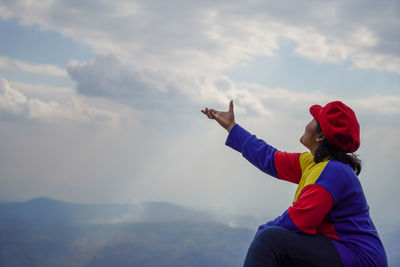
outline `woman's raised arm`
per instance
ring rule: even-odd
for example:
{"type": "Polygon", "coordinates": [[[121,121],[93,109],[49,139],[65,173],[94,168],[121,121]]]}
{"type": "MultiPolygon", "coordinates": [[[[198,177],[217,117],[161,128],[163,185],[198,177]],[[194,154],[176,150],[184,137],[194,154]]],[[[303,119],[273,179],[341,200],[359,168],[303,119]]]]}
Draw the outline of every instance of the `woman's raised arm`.
{"type": "Polygon", "coordinates": [[[302,172],[300,162],[301,153],[288,153],[279,151],[261,139],[250,133],[234,121],[233,101],[230,101],[229,110],[224,112],[206,108],[201,111],[210,119],[214,119],[224,128],[229,132],[227,139],[225,144],[230,147],[239,152],[251,163],[262,171],[277,178],[298,184],[301,178],[302,172]]]}

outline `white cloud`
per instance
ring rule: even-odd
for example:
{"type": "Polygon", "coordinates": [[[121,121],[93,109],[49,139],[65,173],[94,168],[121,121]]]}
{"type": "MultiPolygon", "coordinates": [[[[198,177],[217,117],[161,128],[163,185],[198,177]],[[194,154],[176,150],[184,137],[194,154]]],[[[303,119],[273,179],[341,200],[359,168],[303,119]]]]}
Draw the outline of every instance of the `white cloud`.
{"type": "Polygon", "coordinates": [[[20,113],[23,112],[25,106],[27,102],[27,99],[23,94],[16,90],[10,87],[9,83],[5,79],[0,77],[0,109],[5,110],[14,114],[20,113]]]}
{"type": "Polygon", "coordinates": [[[306,3],[266,1],[245,2],[235,1],[186,1],[183,6],[179,1],[171,1],[161,9],[159,1],[134,2],[123,0],[108,2],[82,2],[78,4],[63,0],[42,2],[38,4],[26,1],[7,1],[0,5],[0,16],[7,19],[16,18],[24,25],[39,25],[42,29],[56,31],[75,40],[90,45],[97,54],[115,54],[121,61],[138,63],[143,68],[209,72],[235,68],[247,63],[259,56],[273,56],[283,40],[288,39],[294,42],[296,55],[316,61],[336,63],[350,60],[356,68],[366,68],[399,73],[398,47],[400,40],[395,37],[400,24],[397,13],[398,5],[397,1],[388,1],[384,6],[372,1],[357,1],[349,3],[310,1],[306,3]],[[369,13],[372,9],[380,12],[369,13]]]}
{"type": "Polygon", "coordinates": [[[17,69],[23,71],[28,72],[53,76],[66,76],[68,75],[66,70],[59,67],[55,65],[47,64],[33,64],[26,62],[2,56],[0,56],[0,68],[17,69]]]}
{"type": "Polygon", "coordinates": [[[276,89],[254,84],[249,84],[249,88],[254,88],[254,93],[256,98],[260,99],[263,105],[269,105],[275,103],[279,103],[278,105],[295,110],[295,106],[309,106],[315,104],[323,105],[331,101],[338,100],[342,101],[353,107],[355,110],[359,110],[359,112],[377,113],[383,116],[388,115],[398,115],[400,112],[400,96],[396,95],[390,96],[385,96],[377,95],[359,98],[339,98],[333,94],[331,95],[324,94],[320,92],[295,92],[283,89],[276,89]]]}
{"type": "Polygon", "coordinates": [[[353,58],[353,61],[355,66],[361,69],[372,69],[380,71],[389,71],[394,72],[400,74],[400,56],[392,55],[373,54],[367,53],[358,53],[360,54],[356,54],[353,58]]]}
{"type": "Polygon", "coordinates": [[[90,107],[84,102],[78,98],[72,98],[67,102],[62,104],[54,101],[46,102],[36,98],[28,99],[25,95],[11,87],[6,79],[0,77],[0,112],[11,115],[29,119],[38,119],[48,121],[67,120],[72,121],[91,122],[113,124],[118,123],[119,117],[115,114],[109,111],[94,108],[90,107]]]}
{"type": "MultiPolygon", "coordinates": [[[[339,63],[340,62],[346,60],[359,49],[366,45],[364,41],[362,41],[368,37],[361,36],[361,38],[353,38],[355,36],[364,35],[360,30],[356,30],[353,32],[348,32],[346,38],[336,38],[320,32],[316,27],[310,26],[305,28],[291,27],[286,27],[282,31],[285,37],[293,41],[298,43],[295,53],[302,57],[321,62],[339,63]]],[[[370,47],[370,42],[366,44],[370,47]]],[[[364,29],[367,34],[369,31],[364,29]]]]}
{"type": "Polygon", "coordinates": [[[371,96],[366,98],[358,99],[351,100],[351,103],[354,103],[354,105],[363,110],[366,110],[372,112],[377,112],[382,114],[383,115],[389,115],[387,114],[396,115],[400,115],[400,96],[384,96],[374,95],[376,96],[371,96]]]}
{"type": "Polygon", "coordinates": [[[44,102],[38,99],[29,99],[29,108],[28,117],[31,118],[48,120],[52,121],[65,120],[77,121],[93,123],[93,122],[100,123],[114,124],[118,123],[118,116],[111,112],[90,107],[81,101],[74,99],[65,104],[61,104],[56,102],[44,102]]]}
{"type": "Polygon", "coordinates": [[[28,98],[38,98],[47,101],[51,101],[64,102],[73,97],[76,96],[76,89],[69,87],[50,86],[46,84],[42,83],[36,84],[26,82],[12,81],[8,80],[11,87],[25,95],[28,98]]]}

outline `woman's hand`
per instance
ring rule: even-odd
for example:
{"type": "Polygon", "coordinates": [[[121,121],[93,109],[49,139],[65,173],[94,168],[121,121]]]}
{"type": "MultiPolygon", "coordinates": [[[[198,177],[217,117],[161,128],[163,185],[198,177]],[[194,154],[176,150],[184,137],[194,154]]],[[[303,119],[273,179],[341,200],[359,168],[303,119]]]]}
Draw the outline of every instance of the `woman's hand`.
{"type": "Polygon", "coordinates": [[[236,124],[234,118],[233,104],[233,100],[231,100],[229,104],[229,110],[225,112],[221,111],[217,111],[213,109],[210,109],[206,108],[203,110],[200,111],[205,114],[209,119],[213,119],[215,120],[224,128],[229,132],[233,127],[236,124]]]}

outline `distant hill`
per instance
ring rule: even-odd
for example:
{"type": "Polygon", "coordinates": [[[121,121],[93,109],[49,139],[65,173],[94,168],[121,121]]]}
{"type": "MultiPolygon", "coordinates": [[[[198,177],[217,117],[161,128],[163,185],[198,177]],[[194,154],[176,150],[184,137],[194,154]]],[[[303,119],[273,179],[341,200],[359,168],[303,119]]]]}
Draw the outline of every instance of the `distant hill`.
{"type": "Polygon", "coordinates": [[[8,203],[0,203],[0,223],[5,224],[5,223],[26,222],[37,224],[65,224],[88,223],[111,223],[134,222],[169,221],[194,221],[196,222],[213,221],[214,217],[210,214],[173,204],[161,202],[144,202],[136,204],[79,204],[69,203],[43,197],[24,202],[8,203]]]}

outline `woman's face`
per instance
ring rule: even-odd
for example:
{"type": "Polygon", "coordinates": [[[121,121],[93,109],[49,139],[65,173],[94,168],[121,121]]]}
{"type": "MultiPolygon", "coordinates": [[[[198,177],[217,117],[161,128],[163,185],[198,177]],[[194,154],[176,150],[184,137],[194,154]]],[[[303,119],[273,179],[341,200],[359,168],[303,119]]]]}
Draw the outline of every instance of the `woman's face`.
{"type": "Polygon", "coordinates": [[[300,138],[300,142],[306,147],[313,153],[318,147],[320,142],[322,141],[323,137],[322,133],[318,132],[317,131],[317,121],[314,119],[308,123],[305,129],[304,135],[300,138]]]}

